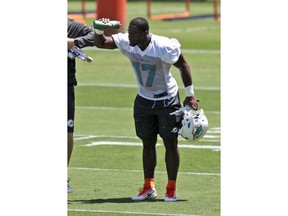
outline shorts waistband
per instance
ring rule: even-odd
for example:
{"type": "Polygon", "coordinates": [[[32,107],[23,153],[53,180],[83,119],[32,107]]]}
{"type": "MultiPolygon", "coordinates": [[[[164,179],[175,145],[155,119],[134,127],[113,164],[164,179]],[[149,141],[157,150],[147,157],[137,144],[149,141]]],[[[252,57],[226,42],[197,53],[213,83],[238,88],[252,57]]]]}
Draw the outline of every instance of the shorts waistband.
{"type": "Polygon", "coordinates": [[[156,95],[153,95],[154,98],[158,98],[163,97],[168,95],[168,93],[166,92],[161,93],[156,95]]]}
{"type": "Polygon", "coordinates": [[[141,103],[143,105],[150,108],[160,108],[169,106],[173,104],[176,98],[178,98],[178,95],[174,96],[176,97],[167,98],[169,99],[157,100],[151,100],[144,98],[139,95],[137,95],[138,99],[141,103]]]}

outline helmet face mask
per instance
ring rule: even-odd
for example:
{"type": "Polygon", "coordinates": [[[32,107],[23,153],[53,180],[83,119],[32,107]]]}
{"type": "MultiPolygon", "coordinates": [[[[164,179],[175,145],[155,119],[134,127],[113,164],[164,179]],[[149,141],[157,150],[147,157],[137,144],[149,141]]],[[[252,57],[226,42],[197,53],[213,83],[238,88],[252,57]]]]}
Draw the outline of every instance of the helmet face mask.
{"type": "Polygon", "coordinates": [[[190,110],[184,109],[184,112],[182,121],[182,125],[178,132],[179,136],[180,135],[187,140],[199,140],[204,137],[208,129],[208,120],[204,113],[203,109],[202,109],[195,111],[191,109],[190,110]]]}

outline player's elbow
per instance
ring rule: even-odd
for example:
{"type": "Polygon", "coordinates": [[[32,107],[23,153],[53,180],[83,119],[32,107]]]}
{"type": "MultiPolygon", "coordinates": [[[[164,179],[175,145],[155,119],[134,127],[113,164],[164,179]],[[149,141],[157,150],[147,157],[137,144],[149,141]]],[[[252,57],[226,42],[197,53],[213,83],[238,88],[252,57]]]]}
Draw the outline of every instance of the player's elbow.
{"type": "Polygon", "coordinates": [[[98,42],[96,42],[94,43],[97,48],[104,48],[106,47],[102,44],[98,42]]]}
{"type": "Polygon", "coordinates": [[[104,48],[105,43],[103,42],[105,41],[97,40],[95,37],[94,44],[97,48],[104,48]]]}

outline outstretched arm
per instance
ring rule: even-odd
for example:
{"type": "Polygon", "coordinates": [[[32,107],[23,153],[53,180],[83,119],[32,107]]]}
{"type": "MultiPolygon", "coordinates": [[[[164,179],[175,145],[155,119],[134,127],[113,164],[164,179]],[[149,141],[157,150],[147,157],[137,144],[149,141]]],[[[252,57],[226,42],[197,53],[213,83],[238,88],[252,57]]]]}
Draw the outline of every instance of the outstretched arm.
{"type": "Polygon", "coordinates": [[[198,108],[198,101],[194,94],[192,79],[192,77],[190,67],[186,61],[182,53],[181,53],[178,60],[174,65],[176,67],[180,70],[182,80],[185,87],[186,95],[186,97],[184,101],[184,106],[187,105],[188,105],[194,109],[195,110],[199,109],[198,108]]]}
{"type": "Polygon", "coordinates": [[[94,43],[96,47],[106,49],[116,49],[117,47],[112,37],[110,36],[105,36],[103,32],[103,31],[96,29],[95,32],[94,39],[94,43]]]}

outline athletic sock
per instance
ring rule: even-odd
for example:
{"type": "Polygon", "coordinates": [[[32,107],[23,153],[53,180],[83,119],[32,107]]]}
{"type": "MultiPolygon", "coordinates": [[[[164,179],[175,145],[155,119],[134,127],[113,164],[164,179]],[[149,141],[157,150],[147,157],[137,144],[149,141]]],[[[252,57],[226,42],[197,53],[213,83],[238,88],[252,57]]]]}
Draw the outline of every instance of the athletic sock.
{"type": "Polygon", "coordinates": [[[152,187],[150,188],[155,187],[154,178],[145,178],[144,181],[144,186],[147,187],[152,187]]]}
{"type": "Polygon", "coordinates": [[[166,188],[176,189],[176,181],[174,180],[168,180],[168,182],[166,188]]]}

